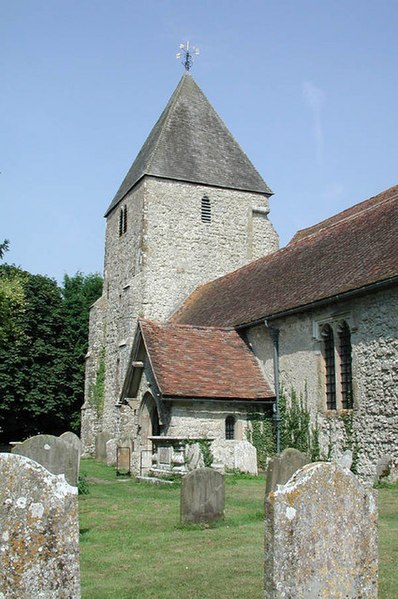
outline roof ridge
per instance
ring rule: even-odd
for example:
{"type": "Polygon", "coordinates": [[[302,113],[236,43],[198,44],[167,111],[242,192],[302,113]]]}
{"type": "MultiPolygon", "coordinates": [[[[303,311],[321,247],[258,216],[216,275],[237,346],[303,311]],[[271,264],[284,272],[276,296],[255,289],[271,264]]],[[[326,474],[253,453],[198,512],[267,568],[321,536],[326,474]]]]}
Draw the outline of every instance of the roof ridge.
{"type": "Polygon", "coordinates": [[[343,223],[359,217],[367,212],[375,209],[382,204],[387,204],[398,199],[398,192],[389,197],[385,198],[380,197],[379,200],[359,210],[328,224],[325,224],[339,215],[351,210],[357,206],[375,199],[386,192],[382,192],[365,200],[329,217],[318,223],[297,231],[292,239],[285,248],[301,242],[308,238],[313,237],[330,228],[331,229],[343,223]],[[315,229],[315,230],[299,238],[294,242],[294,238],[300,234],[308,229],[315,229]],[[321,223],[325,223],[324,227],[321,223]]]}

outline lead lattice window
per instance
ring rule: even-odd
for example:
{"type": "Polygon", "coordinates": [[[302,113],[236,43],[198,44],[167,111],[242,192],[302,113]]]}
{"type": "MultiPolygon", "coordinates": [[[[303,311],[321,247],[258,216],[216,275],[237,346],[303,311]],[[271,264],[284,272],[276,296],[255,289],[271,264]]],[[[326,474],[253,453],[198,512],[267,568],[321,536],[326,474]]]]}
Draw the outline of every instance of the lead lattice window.
{"type": "Polygon", "coordinates": [[[352,378],[352,356],[351,333],[350,328],[347,321],[343,320],[338,322],[325,323],[320,329],[320,338],[322,346],[322,352],[324,367],[326,406],[326,410],[353,409],[352,378]]]}

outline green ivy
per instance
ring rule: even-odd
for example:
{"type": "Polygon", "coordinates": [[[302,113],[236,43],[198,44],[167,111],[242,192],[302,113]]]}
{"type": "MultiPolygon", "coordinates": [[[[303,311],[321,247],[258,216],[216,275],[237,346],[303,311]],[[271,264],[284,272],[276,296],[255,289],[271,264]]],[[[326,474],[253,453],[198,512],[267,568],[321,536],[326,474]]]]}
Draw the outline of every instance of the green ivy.
{"type": "Polygon", "coordinates": [[[263,413],[253,412],[248,414],[248,419],[252,425],[246,429],[246,434],[247,440],[257,449],[257,459],[258,467],[264,470],[266,466],[267,458],[275,454],[275,443],[273,425],[270,417],[263,413]]]}
{"type": "Polygon", "coordinates": [[[200,448],[205,468],[206,467],[211,467],[213,463],[214,459],[214,457],[211,451],[211,441],[208,439],[200,439],[198,443],[200,448]]]}
{"type": "Polygon", "coordinates": [[[98,416],[102,416],[104,408],[105,386],[105,349],[103,346],[100,351],[98,365],[96,373],[95,382],[91,385],[89,394],[90,402],[96,409],[98,416]]]}
{"type": "Polygon", "coordinates": [[[281,419],[281,450],[288,448],[294,448],[310,456],[312,461],[316,461],[320,459],[319,427],[317,420],[313,426],[311,420],[310,413],[307,406],[307,387],[303,393],[297,394],[296,390],[291,387],[289,396],[286,391],[282,386],[280,393],[280,400],[279,404],[281,419]]]}

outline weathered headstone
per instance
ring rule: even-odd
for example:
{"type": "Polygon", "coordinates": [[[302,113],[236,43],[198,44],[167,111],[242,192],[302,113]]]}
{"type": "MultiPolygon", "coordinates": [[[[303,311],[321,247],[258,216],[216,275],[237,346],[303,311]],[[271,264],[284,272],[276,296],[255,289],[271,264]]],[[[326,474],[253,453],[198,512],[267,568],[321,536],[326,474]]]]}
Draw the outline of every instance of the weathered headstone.
{"type": "Polygon", "coordinates": [[[63,475],[53,475],[41,465],[24,456],[2,453],[0,459],[0,595],[5,599],[11,598],[76,599],[80,598],[79,549],[79,532],[77,498],[77,488],[68,484],[63,475]]]}
{"type": "Polygon", "coordinates": [[[106,462],[108,466],[114,466],[116,465],[117,457],[117,440],[116,438],[112,438],[107,441],[105,446],[106,448],[106,462]]]}
{"type": "Polygon", "coordinates": [[[256,449],[249,441],[229,440],[217,440],[212,441],[211,450],[215,461],[224,464],[226,469],[233,470],[238,470],[242,472],[256,475],[258,474],[257,463],[257,453],[256,449]]]}
{"type": "Polygon", "coordinates": [[[350,471],[332,463],[315,463],[305,466],[294,475],[286,485],[279,487],[268,495],[266,502],[265,541],[265,599],[280,599],[289,597],[311,599],[327,598],[370,599],[377,597],[377,573],[378,569],[377,536],[377,493],[363,485],[350,471]]]}
{"type": "Polygon", "coordinates": [[[107,459],[106,445],[108,441],[112,438],[111,434],[105,431],[101,431],[103,432],[98,433],[95,440],[95,455],[96,459],[105,463],[106,463],[107,459]]]}
{"type": "Polygon", "coordinates": [[[180,514],[182,522],[207,523],[224,518],[225,496],[224,475],[210,468],[203,468],[194,470],[182,479],[181,492],[180,514]]]}
{"type": "Polygon", "coordinates": [[[268,464],[266,476],[266,495],[277,488],[277,485],[284,485],[291,477],[295,472],[311,461],[307,455],[293,448],[287,448],[278,456],[271,459],[268,464]]]}
{"type": "Polygon", "coordinates": [[[25,456],[40,464],[53,474],[64,474],[68,483],[77,487],[78,482],[79,468],[79,451],[74,445],[63,439],[50,435],[38,435],[28,439],[12,448],[11,453],[25,456]]]}
{"type": "Polygon", "coordinates": [[[344,451],[342,455],[336,460],[336,463],[343,468],[347,468],[349,471],[351,468],[353,459],[353,455],[352,451],[348,449],[344,451]]]}
{"type": "Polygon", "coordinates": [[[82,443],[79,437],[74,433],[70,431],[66,431],[66,432],[60,435],[59,438],[60,439],[64,441],[68,444],[76,449],[78,453],[78,464],[77,471],[79,475],[80,467],[80,460],[83,449],[82,447],[82,443]]]}

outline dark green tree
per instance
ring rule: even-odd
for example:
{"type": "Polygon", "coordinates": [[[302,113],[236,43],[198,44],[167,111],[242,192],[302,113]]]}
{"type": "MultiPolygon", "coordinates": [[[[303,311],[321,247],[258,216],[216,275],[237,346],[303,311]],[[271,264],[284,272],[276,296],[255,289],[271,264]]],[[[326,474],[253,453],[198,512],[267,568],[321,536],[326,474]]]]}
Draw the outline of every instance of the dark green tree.
{"type": "Polygon", "coordinates": [[[2,259],[4,257],[5,251],[6,253],[9,249],[9,241],[10,240],[6,239],[0,244],[0,259],[2,259]]]}
{"type": "Polygon", "coordinates": [[[17,440],[39,433],[59,434],[71,428],[78,432],[78,414],[83,401],[84,373],[84,358],[87,348],[89,307],[101,292],[102,281],[99,275],[84,276],[79,273],[74,277],[65,277],[64,285],[61,289],[53,279],[40,275],[33,275],[14,266],[0,264],[0,436],[3,441],[17,440]]]}
{"type": "Polygon", "coordinates": [[[88,347],[88,334],[89,312],[90,307],[102,293],[102,277],[98,274],[83,275],[81,272],[73,276],[65,275],[62,290],[63,304],[62,302],[63,325],[62,341],[64,352],[64,373],[63,377],[65,388],[65,394],[68,398],[68,419],[71,429],[78,433],[80,428],[80,411],[84,398],[84,386],[85,358],[88,347]]]}

